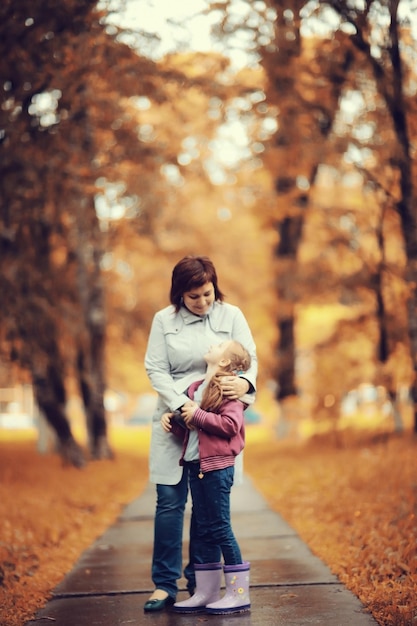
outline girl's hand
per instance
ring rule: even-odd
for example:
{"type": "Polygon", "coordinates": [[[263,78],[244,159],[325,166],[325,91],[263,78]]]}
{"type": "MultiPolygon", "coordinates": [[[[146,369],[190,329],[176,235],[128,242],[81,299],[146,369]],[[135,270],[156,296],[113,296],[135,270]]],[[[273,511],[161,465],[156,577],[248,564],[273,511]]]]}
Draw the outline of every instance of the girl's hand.
{"type": "Polygon", "coordinates": [[[189,400],[182,406],[181,411],[181,413],[187,428],[192,429],[192,419],[195,411],[198,407],[199,406],[196,402],[189,400]]]}
{"type": "Polygon", "coordinates": [[[164,431],[169,433],[172,429],[171,420],[173,413],[164,413],[161,418],[161,424],[164,431]]]}
{"type": "Polygon", "coordinates": [[[235,375],[230,376],[223,376],[221,379],[221,386],[224,396],[230,399],[237,399],[246,394],[249,390],[250,386],[247,380],[235,375]]]}

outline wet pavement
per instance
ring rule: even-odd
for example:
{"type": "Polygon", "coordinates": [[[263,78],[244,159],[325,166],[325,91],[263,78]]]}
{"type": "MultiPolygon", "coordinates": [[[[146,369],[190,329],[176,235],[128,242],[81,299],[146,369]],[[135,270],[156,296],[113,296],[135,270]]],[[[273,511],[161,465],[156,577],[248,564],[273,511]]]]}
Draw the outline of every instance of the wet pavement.
{"type": "MultiPolygon", "coordinates": [[[[144,613],[143,605],[153,589],[150,575],[153,535],[153,518],[155,502],[155,486],[150,484],[142,495],[126,507],[116,522],[83,553],[74,567],[54,590],[52,598],[26,626],[38,626],[49,624],[56,626],[120,626],[124,625],[193,626],[208,624],[212,626],[271,626],[275,625],[296,626],[318,625],[339,626],[375,626],[377,623],[353,594],[345,588],[322,561],[312,554],[293,529],[276,513],[272,511],[249,479],[245,477],[242,485],[234,487],[232,491],[232,524],[244,558],[251,562],[251,579],[250,584],[251,612],[231,615],[188,615],[176,614],[167,610],[155,613],[144,613]]],[[[187,557],[189,513],[188,507],[184,535],[184,563],[187,557]]],[[[182,578],[177,601],[189,598],[182,578]]]]}

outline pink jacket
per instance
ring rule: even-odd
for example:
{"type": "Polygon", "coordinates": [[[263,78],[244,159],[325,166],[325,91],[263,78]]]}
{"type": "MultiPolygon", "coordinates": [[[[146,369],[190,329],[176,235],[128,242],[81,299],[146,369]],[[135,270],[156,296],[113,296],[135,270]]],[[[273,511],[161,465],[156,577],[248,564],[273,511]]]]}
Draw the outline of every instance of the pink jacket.
{"type": "MultiPolygon", "coordinates": [[[[193,424],[198,430],[199,451],[200,459],[200,468],[203,473],[227,467],[234,465],[235,458],[243,449],[245,444],[244,413],[245,405],[239,400],[224,400],[220,408],[220,413],[208,412],[199,408],[195,412],[193,418],[193,424]]],[[[189,438],[189,430],[172,420],[172,433],[183,439],[184,443],[182,454],[180,460],[180,466],[184,463],[183,459],[189,438]]],[[[191,385],[188,391],[189,398],[193,399],[195,391],[204,381],[197,381],[191,385]]]]}

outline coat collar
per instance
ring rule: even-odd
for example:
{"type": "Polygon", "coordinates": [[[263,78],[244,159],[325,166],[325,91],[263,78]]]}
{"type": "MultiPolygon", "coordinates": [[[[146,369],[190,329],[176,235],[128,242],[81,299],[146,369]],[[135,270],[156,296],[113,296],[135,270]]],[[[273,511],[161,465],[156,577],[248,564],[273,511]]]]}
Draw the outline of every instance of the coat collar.
{"type": "Polygon", "coordinates": [[[218,303],[214,302],[208,312],[203,316],[198,316],[189,311],[185,306],[182,306],[179,311],[179,314],[182,318],[185,324],[190,324],[198,322],[203,321],[211,316],[218,303]]]}

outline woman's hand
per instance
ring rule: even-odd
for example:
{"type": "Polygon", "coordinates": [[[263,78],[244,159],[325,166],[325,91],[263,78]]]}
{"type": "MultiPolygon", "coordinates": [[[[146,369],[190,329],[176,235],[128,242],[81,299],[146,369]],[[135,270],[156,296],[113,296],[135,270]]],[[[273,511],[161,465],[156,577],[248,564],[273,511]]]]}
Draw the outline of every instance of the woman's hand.
{"type": "Polygon", "coordinates": [[[173,413],[164,413],[161,418],[161,424],[164,431],[169,433],[172,429],[171,420],[173,413]]]}
{"type": "Polygon", "coordinates": [[[235,376],[223,376],[221,379],[221,386],[223,393],[223,395],[229,399],[237,399],[244,395],[249,391],[250,385],[247,380],[234,375],[235,376]]]}

